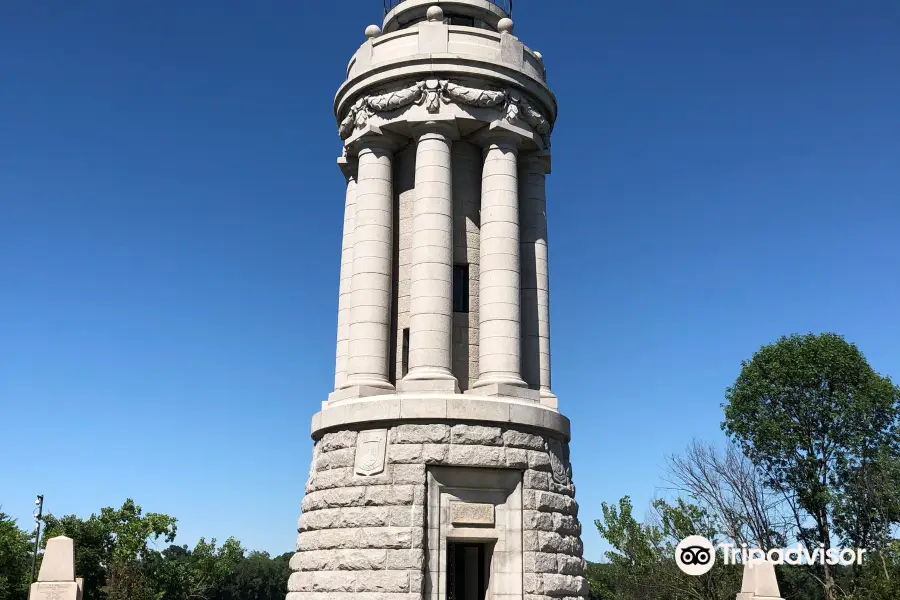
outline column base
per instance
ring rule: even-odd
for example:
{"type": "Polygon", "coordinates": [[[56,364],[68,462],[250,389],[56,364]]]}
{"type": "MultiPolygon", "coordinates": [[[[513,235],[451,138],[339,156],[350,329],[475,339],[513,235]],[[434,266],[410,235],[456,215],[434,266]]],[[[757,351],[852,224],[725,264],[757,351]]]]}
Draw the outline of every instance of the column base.
{"type": "Polygon", "coordinates": [[[485,384],[477,384],[470,389],[465,391],[464,394],[491,397],[501,397],[522,399],[542,404],[539,391],[523,387],[500,383],[489,383],[485,384]]]}
{"type": "Polygon", "coordinates": [[[440,392],[461,393],[456,378],[451,379],[404,379],[398,382],[396,388],[398,392],[440,392]]]}
{"type": "Polygon", "coordinates": [[[549,389],[541,389],[539,392],[541,404],[550,408],[558,409],[558,399],[556,395],[552,393],[549,389]]]}
{"type": "Polygon", "coordinates": [[[384,378],[367,374],[362,376],[350,376],[345,382],[342,387],[342,389],[347,389],[353,387],[368,387],[377,388],[389,391],[394,391],[394,386],[386,377],[384,378]]]}
{"type": "Polygon", "coordinates": [[[324,408],[331,404],[347,400],[376,396],[393,394],[395,390],[386,388],[363,385],[354,385],[352,386],[343,388],[339,390],[336,390],[328,395],[328,400],[322,403],[324,408]]]}
{"type": "Polygon", "coordinates": [[[485,375],[478,378],[472,387],[480,387],[494,384],[498,384],[516,387],[528,388],[528,385],[520,376],[511,374],[503,374],[499,375],[485,375]]]}

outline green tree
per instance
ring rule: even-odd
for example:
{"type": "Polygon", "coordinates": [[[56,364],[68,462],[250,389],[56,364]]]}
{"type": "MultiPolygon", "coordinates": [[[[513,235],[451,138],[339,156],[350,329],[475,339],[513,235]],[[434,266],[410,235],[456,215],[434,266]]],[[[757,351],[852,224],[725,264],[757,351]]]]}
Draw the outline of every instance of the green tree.
{"type": "MultiPolygon", "coordinates": [[[[789,336],[761,348],[749,361],[743,361],[741,372],[733,385],[727,389],[723,429],[764,472],[767,484],[791,499],[798,539],[813,548],[820,543],[830,546],[835,538],[843,538],[858,546],[877,540],[884,542],[892,523],[896,521],[896,481],[886,490],[870,481],[883,481],[897,455],[900,388],[871,368],[862,353],[840,336],[828,333],[789,336]],[[867,523],[861,528],[857,526],[861,508],[867,511],[867,523]]],[[[834,600],[837,596],[834,567],[821,566],[825,600],[834,600]]]]}
{"type": "Polygon", "coordinates": [[[611,568],[607,571],[608,579],[599,581],[591,581],[593,593],[602,598],[631,598],[635,600],[648,600],[659,597],[657,584],[664,567],[662,560],[662,549],[663,537],[658,528],[643,525],[632,516],[633,507],[630,498],[626,496],[619,501],[618,507],[602,503],[603,520],[594,521],[599,533],[609,542],[613,549],[604,554],[611,568]]]}
{"type": "Polygon", "coordinates": [[[113,542],[105,526],[95,514],[85,520],[73,515],[68,515],[58,518],[48,512],[42,519],[45,525],[41,543],[45,548],[47,539],[61,535],[72,538],[75,550],[75,573],[84,580],[83,595],[84,600],[105,600],[106,596],[104,589],[107,583],[106,566],[109,562],[113,542]]]}
{"type": "Polygon", "coordinates": [[[154,552],[149,549],[148,542],[162,538],[169,543],[175,538],[177,520],[166,515],[155,513],[146,513],[131,499],[127,499],[119,509],[102,508],[99,515],[93,514],[86,520],[73,515],[57,518],[51,514],[45,515],[43,519],[46,525],[43,543],[52,536],[65,535],[73,539],[76,551],[76,573],[84,579],[84,600],[140,600],[155,594],[143,561],[148,560],[154,552]]]}
{"type": "Polygon", "coordinates": [[[30,577],[30,563],[32,552],[33,536],[19,528],[15,519],[0,511],[0,600],[23,600],[27,595],[28,585],[30,577]]]}
{"type": "Polygon", "coordinates": [[[586,560],[585,576],[588,580],[590,585],[589,600],[609,600],[614,599],[617,591],[616,580],[616,570],[610,563],[594,563],[586,560]]]}
{"type": "MultiPolygon", "coordinates": [[[[44,516],[45,530],[44,540],[59,535],[71,536],[75,546],[76,574],[84,579],[84,600],[283,600],[287,592],[287,583],[290,573],[289,562],[293,552],[272,558],[265,552],[247,552],[235,538],[229,538],[220,545],[213,539],[201,538],[193,548],[173,544],[176,533],[176,519],[164,514],[144,512],[133,500],[127,499],[119,509],[107,507],[85,519],[70,515],[58,518],[49,513],[44,516]],[[158,552],[151,543],[160,539],[170,545],[158,552]]],[[[14,523],[0,513],[0,591],[6,594],[8,581],[17,580],[16,569],[23,564],[26,572],[28,558],[28,535],[14,527],[14,523]],[[25,551],[20,550],[24,539],[25,551]]],[[[26,582],[23,575],[19,595],[0,595],[0,600],[25,600],[26,582]]]]}
{"type": "Polygon", "coordinates": [[[858,572],[856,579],[857,586],[851,598],[863,600],[884,600],[900,598],[900,541],[894,541],[871,555],[858,572]]]}
{"type": "Polygon", "coordinates": [[[157,595],[153,581],[143,563],[137,560],[131,560],[120,554],[114,554],[107,570],[107,585],[105,589],[108,600],[157,600],[157,595]]]}
{"type": "Polygon", "coordinates": [[[724,565],[718,562],[709,573],[698,577],[688,576],[679,570],[674,560],[676,543],[690,535],[702,535],[714,543],[718,543],[719,533],[715,520],[705,510],[682,499],[677,499],[674,505],[661,500],[653,502],[655,523],[640,523],[632,516],[633,508],[629,497],[619,500],[618,507],[602,503],[603,519],[595,522],[599,532],[614,549],[606,553],[607,565],[592,567],[588,572],[592,596],[606,600],[669,600],[673,598],[692,598],[698,600],[730,600],[740,587],[740,571],[733,565],[724,565]]]}
{"type": "Polygon", "coordinates": [[[288,552],[276,557],[270,557],[268,553],[255,551],[249,553],[234,569],[228,576],[219,596],[219,600],[284,600],[287,593],[287,583],[290,573],[289,561],[293,553],[288,552]]]}
{"type": "Polygon", "coordinates": [[[235,538],[230,538],[218,549],[214,538],[208,542],[201,538],[190,555],[190,568],[187,573],[186,588],[188,598],[198,600],[210,600],[219,592],[228,577],[244,557],[244,550],[235,538]]]}
{"type": "MultiPolygon", "coordinates": [[[[686,537],[696,535],[705,537],[715,546],[723,541],[722,536],[723,526],[714,515],[707,510],[682,498],[677,498],[674,505],[660,499],[653,502],[653,507],[659,521],[659,527],[664,537],[663,554],[667,562],[673,564],[677,544],[686,537]]],[[[672,588],[682,594],[686,592],[688,597],[716,600],[731,599],[741,586],[742,570],[735,565],[725,565],[720,556],[709,573],[698,577],[687,576],[680,571],[671,570],[677,576],[672,579],[672,588]]]]}
{"type": "Polygon", "coordinates": [[[149,554],[143,561],[144,566],[154,582],[154,587],[159,598],[163,600],[183,600],[187,599],[186,588],[187,573],[190,568],[190,551],[187,545],[178,546],[173,544],[162,551],[149,554]]]}
{"type": "Polygon", "coordinates": [[[179,546],[172,545],[162,552],[149,556],[143,561],[154,582],[154,588],[161,600],[211,600],[221,598],[228,581],[237,567],[244,561],[244,550],[235,538],[230,538],[218,547],[214,538],[208,542],[202,537],[192,551],[187,545],[179,546]]]}
{"type": "Polygon", "coordinates": [[[101,509],[99,520],[112,537],[112,557],[130,561],[139,560],[148,554],[148,543],[163,538],[165,542],[173,542],[177,529],[175,518],[159,513],[149,513],[143,514],[142,508],[136,504],[132,499],[128,498],[118,510],[109,507],[101,509]]]}

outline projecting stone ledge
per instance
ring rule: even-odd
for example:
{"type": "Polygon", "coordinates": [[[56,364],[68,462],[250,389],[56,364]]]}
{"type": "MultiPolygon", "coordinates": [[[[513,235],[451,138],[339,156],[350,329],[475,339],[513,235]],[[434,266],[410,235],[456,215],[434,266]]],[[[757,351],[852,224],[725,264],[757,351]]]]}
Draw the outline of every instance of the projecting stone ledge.
{"type": "Polygon", "coordinates": [[[311,434],[314,439],[318,439],[328,431],[362,423],[369,425],[376,423],[386,424],[419,420],[438,421],[445,420],[487,422],[522,426],[546,430],[559,436],[568,441],[570,437],[570,421],[554,409],[532,401],[457,394],[410,394],[394,393],[334,403],[323,403],[323,410],[312,417],[311,434]]]}

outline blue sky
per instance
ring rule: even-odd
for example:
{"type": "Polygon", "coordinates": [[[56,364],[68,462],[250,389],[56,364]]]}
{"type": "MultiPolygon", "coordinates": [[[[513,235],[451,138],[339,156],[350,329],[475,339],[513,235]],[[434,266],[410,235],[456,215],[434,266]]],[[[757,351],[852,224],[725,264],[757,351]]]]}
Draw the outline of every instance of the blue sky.
{"type": "MultiPolygon", "coordinates": [[[[0,4],[0,410],[0,505],[27,525],[35,493],[44,493],[48,512],[84,515],[132,497],[147,510],[177,516],[181,542],[234,535],[247,546],[276,553],[291,550],[311,453],[308,424],[332,384],[343,189],[332,99],[366,26],[381,19],[379,2],[218,1],[148,2],[42,0],[0,4]]],[[[859,345],[877,371],[900,376],[900,202],[900,5],[895,0],[756,2],[519,2],[515,6],[516,35],[543,54],[560,107],[548,188],[552,297],[553,382],[562,410],[572,419],[572,457],[588,559],[600,559],[605,546],[593,527],[602,503],[631,494],[640,515],[660,489],[664,459],[696,437],[719,443],[723,392],[755,349],[785,333],[836,331],[859,345]]]]}

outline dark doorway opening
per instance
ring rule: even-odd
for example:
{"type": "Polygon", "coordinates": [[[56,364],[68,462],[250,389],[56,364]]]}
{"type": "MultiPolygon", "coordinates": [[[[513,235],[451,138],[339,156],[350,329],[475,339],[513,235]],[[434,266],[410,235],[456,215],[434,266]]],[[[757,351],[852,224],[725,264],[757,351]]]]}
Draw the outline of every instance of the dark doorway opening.
{"type": "Polygon", "coordinates": [[[488,567],[490,559],[490,548],[485,544],[465,542],[448,542],[447,567],[447,587],[446,594],[447,600],[484,600],[486,595],[488,579],[488,567]]]}

